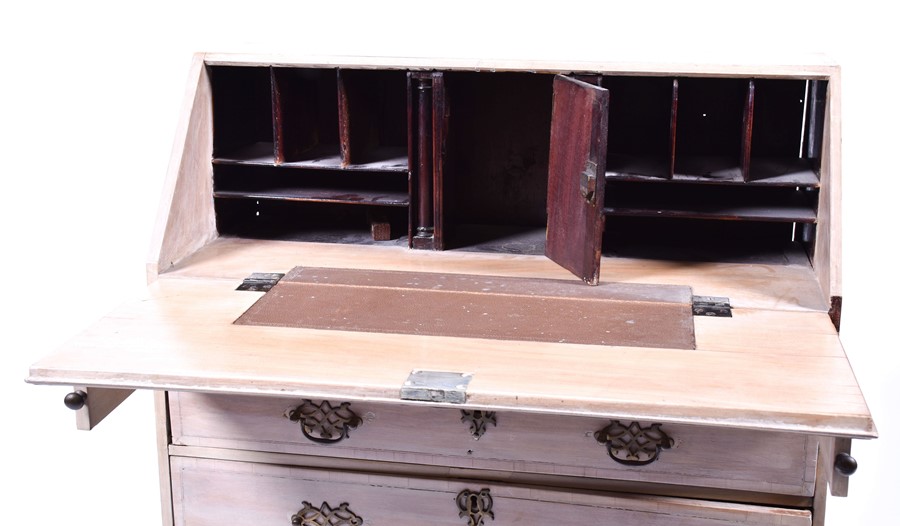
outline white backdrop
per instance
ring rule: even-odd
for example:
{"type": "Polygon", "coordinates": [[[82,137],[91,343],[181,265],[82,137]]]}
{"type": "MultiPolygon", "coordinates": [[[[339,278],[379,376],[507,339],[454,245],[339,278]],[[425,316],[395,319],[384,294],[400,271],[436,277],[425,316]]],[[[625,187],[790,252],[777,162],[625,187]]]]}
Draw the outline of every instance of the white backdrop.
{"type": "Polygon", "coordinates": [[[2,164],[2,272],[5,282],[2,306],[2,385],[8,394],[1,438],[7,456],[3,472],[13,489],[3,495],[5,523],[37,525],[108,526],[160,524],[151,395],[138,392],[94,432],[75,432],[72,414],[60,404],[66,389],[24,385],[28,365],[144,287],[144,260],[174,134],[191,55],[195,51],[294,51],[319,54],[590,59],[616,54],[682,60],[699,52],[737,60],[749,53],[824,52],[843,64],[844,198],[844,313],[842,338],[882,435],[878,441],[854,444],[861,470],[851,478],[851,498],[829,500],[829,526],[884,524],[898,491],[898,403],[900,378],[893,315],[898,289],[893,277],[900,175],[897,170],[898,132],[897,68],[887,50],[900,49],[892,17],[860,1],[833,5],[820,1],[730,3],[726,2],[633,2],[613,7],[560,0],[530,8],[511,2],[449,2],[442,11],[427,2],[342,3],[336,6],[289,2],[155,2],[144,6],[127,2],[23,2],[3,8],[0,35],[3,62],[0,89],[2,164]]]}

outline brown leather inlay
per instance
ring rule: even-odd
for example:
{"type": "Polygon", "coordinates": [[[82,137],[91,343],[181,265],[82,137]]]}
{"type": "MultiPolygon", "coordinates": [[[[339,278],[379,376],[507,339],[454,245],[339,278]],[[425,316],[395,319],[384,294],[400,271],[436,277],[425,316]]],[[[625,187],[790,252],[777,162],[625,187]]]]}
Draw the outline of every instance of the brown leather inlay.
{"type": "Polygon", "coordinates": [[[693,349],[695,345],[690,288],[676,286],[604,283],[594,287],[575,281],[369,270],[296,267],[237,320],[235,324],[423,335],[628,346],[693,349]]]}

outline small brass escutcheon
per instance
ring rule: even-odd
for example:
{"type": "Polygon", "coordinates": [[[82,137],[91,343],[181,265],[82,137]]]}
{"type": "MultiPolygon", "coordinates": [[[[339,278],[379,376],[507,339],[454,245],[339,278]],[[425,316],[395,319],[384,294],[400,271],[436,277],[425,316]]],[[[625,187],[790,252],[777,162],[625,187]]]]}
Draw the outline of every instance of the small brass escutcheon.
{"type": "Polygon", "coordinates": [[[493,502],[489,489],[483,489],[477,492],[466,489],[457,494],[456,501],[459,512],[459,517],[466,519],[468,526],[483,526],[485,517],[489,517],[494,521],[493,502]]]}
{"type": "Polygon", "coordinates": [[[585,163],[585,168],[581,174],[580,187],[581,196],[590,204],[594,204],[597,184],[597,163],[593,161],[589,160],[585,163]]]}
{"type": "Polygon", "coordinates": [[[461,410],[461,421],[469,423],[469,431],[477,441],[483,436],[487,429],[487,424],[492,424],[496,427],[497,423],[496,418],[496,412],[492,411],[472,410],[461,410]]]}

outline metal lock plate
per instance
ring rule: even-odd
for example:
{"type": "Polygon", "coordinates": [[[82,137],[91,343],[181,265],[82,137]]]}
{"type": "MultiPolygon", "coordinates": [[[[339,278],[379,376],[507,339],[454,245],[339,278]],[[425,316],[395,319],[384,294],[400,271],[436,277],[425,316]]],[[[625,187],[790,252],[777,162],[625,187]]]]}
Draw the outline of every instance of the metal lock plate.
{"type": "Polygon", "coordinates": [[[472,373],[412,370],[401,389],[400,398],[406,400],[451,403],[460,404],[465,403],[467,399],[466,390],[472,377],[472,373]]]}

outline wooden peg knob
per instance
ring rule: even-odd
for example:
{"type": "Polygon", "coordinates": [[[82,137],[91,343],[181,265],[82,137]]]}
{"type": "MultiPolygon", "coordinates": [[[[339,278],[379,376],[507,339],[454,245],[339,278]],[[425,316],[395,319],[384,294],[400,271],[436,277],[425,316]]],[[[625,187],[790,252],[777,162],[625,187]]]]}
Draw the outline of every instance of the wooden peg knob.
{"type": "Polygon", "coordinates": [[[78,390],[66,395],[64,399],[64,405],[70,409],[75,410],[81,409],[85,404],[87,399],[87,395],[84,391],[78,390]]]}
{"type": "Polygon", "coordinates": [[[835,456],[834,467],[841,475],[849,476],[855,473],[858,468],[858,461],[848,453],[841,453],[835,456]]]}

